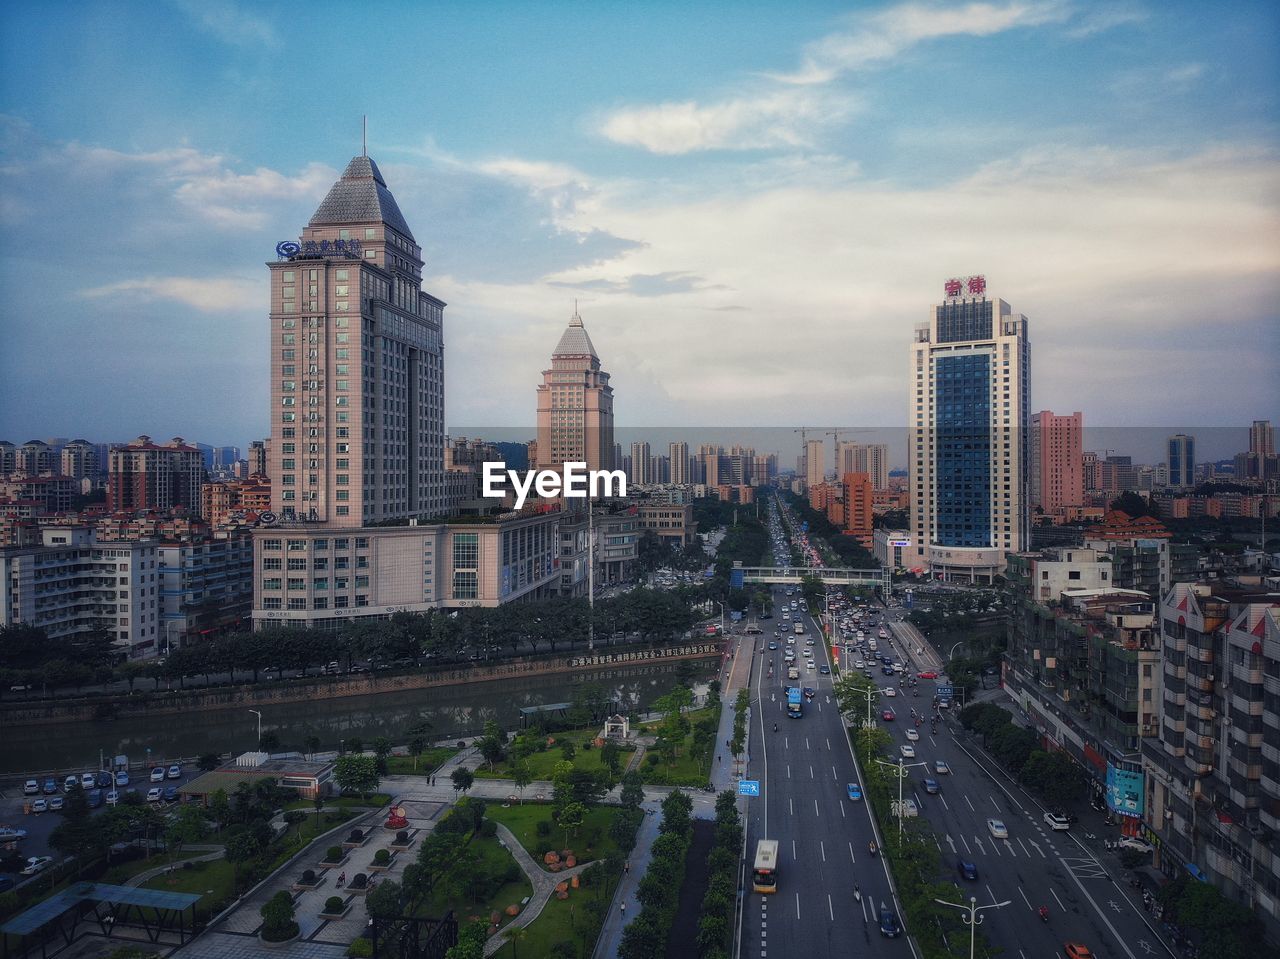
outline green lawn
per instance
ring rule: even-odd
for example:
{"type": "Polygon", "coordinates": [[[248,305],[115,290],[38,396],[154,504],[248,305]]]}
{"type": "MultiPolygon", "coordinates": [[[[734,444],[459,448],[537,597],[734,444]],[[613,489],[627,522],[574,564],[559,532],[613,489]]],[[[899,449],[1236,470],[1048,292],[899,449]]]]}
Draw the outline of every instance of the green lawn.
{"type": "MultiPolygon", "coordinates": [[[[566,759],[560,745],[566,742],[572,742],[576,749],[575,758],[571,761],[576,769],[595,771],[603,769],[600,750],[593,746],[589,749],[583,749],[584,744],[593,741],[600,730],[594,728],[564,731],[549,735],[556,743],[543,751],[533,753],[526,759],[535,780],[548,780],[552,778],[555,764],[566,759]]],[[[477,778],[509,779],[512,775],[510,762],[505,761],[498,764],[491,770],[484,764],[474,772],[477,778]]],[[[625,769],[625,764],[630,755],[623,753],[621,768],[625,769]]]]}
{"type": "MultiPolygon", "coordinates": [[[[691,728],[690,732],[685,736],[673,763],[669,765],[659,759],[655,765],[650,759],[658,755],[651,749],[646,755],[639,768],[641,779],[645,784],[700,787],[710,782],[711,768],[716,752],[716,738],[712,737],[710,745],[700,752],[694,750],[692,729],[698,722],[713,716],[719,720],[721,705],[686,712],[691,728]]],[[[650,734],[659,727],[659,722],[645,723],[643,729],[650,734]]]]}
{"type": "Polygon", "coordinates": [[[542,866],[542,850],[572,848],[579,863],[620,855],[618,848],[609,835],[609,828],[620,807],[598,806],[590,808],[577,835],[568,837],[567,844],[564,832],[555,825],[551,818],[552,806],[545,803],[528,803],[506,807],[490,802],[486,807],[485,816],[505,825],[538,863],[542,866]],[[540,821],[553,824],[551,833],[544,837],[537,835],[537,825],[540,821]]]}
{"type": "Polygon", "coordinates": [[[599,935],[603,910],[608,908],[610,895],[616,884],[617,876],[613,876],[594,888],[571,889],[568,900],[559,900],[553,895],[535,920],[524,929],[524,939],[516,942],[507,942],[494,954],[496,959],[534,959],[555,954],[552,948],[558,943],[567,941],[574,944],[573,955],[589,956],[599,935]]]}
{"type": "Polygon", "coordinates": [[[388,766],[388,775],[430,775],[459,751],[454,747],[434,747],[424,751],[418,758],[416,770],[413,756],[389,756],[387,760],[388,766]]]}
{"type": "Polygon", "coordinates": [[[307,812],[307,817],[302,823],[288,826],[283,836],[286,841],[298,836],[305,842],[309,842],[340,824],[357,817],[359,811],[348,807],[337,811],[321,813],[319,824],[314,809],[301,811],[307,812]]]}
{"type": "MultiPolygon", "coordinates": [[[[391,799],[390,794],[380,793],[374,793],[368,799],[357,796],[326,797],[324,803],[325,807],[333,807],[346,810],[379,808],[389,803],[391,799]]],[[[286,810],[298,809],[310,812],[314,818],[315,807],[313,801],[306,799],[289,802],[282,807],[286,810]]]]}
{"type": "Polygon", "coordinates": [[[185,848],[176,854],[169,852],[152,855],[149,859],[140,859],[112,867],[103,875],[100,881],[104,883],[120,885],[125,883],[127,879],[154,868],[175,862],[179,862],[208,854],[210,850],[185,848]]]}
{"type": "MultiPolygon", "coordinates": [[[[467,916],[476,915],[486,919],[494,911],[501,913],[503,925],[512,918],[506,915],[505,910],[508,906],[519,903],[533,892],[532,884],[517,865],[520,875],[516,881],[505,883],[489,898],[480,902],[472,902],[465,899],[451,903],[438,886],[418,909],[418,915],[440,917],[452,908],[459,917],[460,922],[465,922],[467,916]]],[[[477,854],[481,864],[491,870],[500,870],[516,864],[509,851],[499,845],[497,837],[487,838],[476,835],[469,844],[468,850],[477,854]]]]}
{"type": "Polygon", "coordinates": [[[171,873],[155,877],[144,884],[144,888],[160,889],[166,891],[199,894],[202,898],[196,905],[197,918],[207,919],[233,897],[234,866],[225,860],[216,860],[204,863],[194,863],[192,869],[178,869],[171,873]]]}

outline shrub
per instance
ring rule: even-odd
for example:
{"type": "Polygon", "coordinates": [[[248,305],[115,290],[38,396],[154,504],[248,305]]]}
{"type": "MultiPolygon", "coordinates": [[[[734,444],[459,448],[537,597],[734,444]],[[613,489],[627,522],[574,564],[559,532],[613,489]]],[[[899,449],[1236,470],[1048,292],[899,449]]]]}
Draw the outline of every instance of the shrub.
{"type": "Polygon", "coordinates": [[[301,880],[302,884],[314,884],[316,880],[316,874],[314,870],[310,869],[305,869],[301,876],[301,880]]]}
{"type": "Polygon", "coordinates": [[[373,948],[371,940],[364,938],[358,938],[352,942],[348,949],[347,956],[356,959],[370,959],[373,955],[373,948]]]}
{"type": "Polygon", "coordinates": [[[466,748],[466,744],[464,740],[459,740],[456,745],[458,750],[463,750],[466,748]]]}
{"type": "Polygon", "coordinates": [[[538,837],[545,837],[550,836],[552,829],[551,823],[547,820],[539,820],[535,827],[535,832],[538,837]]]}
{"type": "Polygon", "coordinates": [[[594,743],[590,740],[588,740],[583,743],[581,748],[585,751],[589,751],[594,748],[594,743]]]}
{"type": "Polygon", "coordinates": [[[348,842],[359,842],[363,840],[364,834],[362,830],[358,829],[352,829],[349,835],[348,842]]]}
{"type": "Polygon", "coordinates": [[[260,913],[264,921],[261,932],[262,938],[267,941],[278,942],[286,940],[299,934],[299,926],[294,920],[295,907],[292,899],[288,892],[282,890],[277,893],[261,907],[260,913]]]}
{"type": "Polygon", "coordinates": [[[284,813],[283,820],[289,825],[294,825],[302,823],[307,818],[307,813],[301,810],[289,810],[284,813]]]}
{"type": "Polygon", "coordinates": [[[337,914],[341,912],[345,906],[345,902],[343,898],[335,895],[327,898],[324,905],[324,912],[328,914],[337,914]]]}
{"type": "Polygon", "coordinates": [[[326,852],[325,860],[329,862],[339,862],[343,857],[343,849],[339,846],[329,846],[326,852]]]}
{"type": "Polygon", "coordinates": [[[366,887],[368,882],[368,876],[363,873],[356,873],[352,878],[349,884],[350,888],[358,889],[362,889],[366,887]]]}
{"type": "Polygon", "coordinates": [[[375,854],[373,861],[375,865],[383,866],[387,865],[390,861],[391,858],[390,853],[387,849],[378,849],[375,854]]]}
{"type": "Polygon", "coordinates": [[[479,832],[480,836],[486,838],[491,838],[497,834],[497,825],[493,820],[485,819],[482,822],[479,832]]]}
{"type": "Polygon", "coordinates": [[[397,831],[396,838],[396,844],[403,844],[407,842],[410,834],[405,830],[397,831]]]}

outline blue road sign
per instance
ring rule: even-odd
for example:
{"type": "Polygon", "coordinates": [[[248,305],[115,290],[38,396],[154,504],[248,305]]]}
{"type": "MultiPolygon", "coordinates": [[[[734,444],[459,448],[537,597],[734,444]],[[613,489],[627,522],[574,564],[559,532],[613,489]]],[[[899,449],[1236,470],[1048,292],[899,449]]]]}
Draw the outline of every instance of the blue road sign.
{"type": "Polygon", "coordinates": [[[738,784],[738,792],[739,796],[756,797],[760,796],[760,785],[759,781],[753,780],[740,780],[738,784]]]}
{"type": "Polygon", "coordinates": [[[936,695],[941,699],[949,699],[953,698],[954,692],[953,686],[949,685],[940,685],[936,687],[936,695]]]}

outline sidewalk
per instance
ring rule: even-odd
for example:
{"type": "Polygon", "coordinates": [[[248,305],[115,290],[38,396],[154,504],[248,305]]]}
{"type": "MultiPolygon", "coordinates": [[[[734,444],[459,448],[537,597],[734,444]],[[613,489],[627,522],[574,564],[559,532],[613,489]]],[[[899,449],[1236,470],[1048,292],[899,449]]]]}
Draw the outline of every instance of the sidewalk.
{"type": "Polygon", "coordinates": [[[661,817],[660,803],[647,799],[642,806],[646,814],[638,832],[636,843],[629,860],[630,866],[629,871],[624,872],[604,920],[592,957],[596,959],[616,959],[626,924],[639,914],[641,908],[636,896],[636,891],[650,861],[652,844],[656,840],[661,817]],[[624,914],[620,908],[624,902],[627,908],[624,914]]]}
{"type": "Polygon", "coordinates": [[[591,863],[584,863],[557,873],[548,872],[540,867],[506,826],[497,823],[497,835],[532,883],[533,891],[528,902],[518,916],[500,931],[486,940],[484,947],[484,956],[492,956],[507,942],[507,935],[511,930],[528,925],[538,917],[559,883],[566,882],[586,869],[591,863]]]}

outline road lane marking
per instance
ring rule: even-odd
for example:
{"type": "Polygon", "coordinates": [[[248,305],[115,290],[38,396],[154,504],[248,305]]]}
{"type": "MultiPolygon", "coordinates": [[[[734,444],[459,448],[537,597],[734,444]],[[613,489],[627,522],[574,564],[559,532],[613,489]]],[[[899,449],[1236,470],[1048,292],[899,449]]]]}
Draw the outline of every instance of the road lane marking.
{"type": "Polygon", "coordinates": [[[814,769],[812,765],[809,766],[811,776],[811,780],[816,778],[815,776],[814,769]]]}
{"type": "MultiPolygon", "coordinates": [[[[982,843],[981,839],[975,836],[975,843],[979,849],[979,851],[985,855],[986,851],[982,843]]],[[[968,848],[967,841],[966,843],[966,848],[968,848]]]]}
{"type": "Polygon", "coordinates": [[[829,915],[832,922],[834,922],[834,914],[833,905],[830,894],[828,894],[829,915]]]}
{"type": "Polygon", "coordinates": [[[805,737],[805,748],[806,750],[810,749],[810,745],[809,742],[808,737],[805,737]]]}
{"type": "Polygon", "coordinates": [[[818,801],[815,797],[814,801],[815,811],[815,817],[820,817],[820,814],[818,805],[818,801]]]}
{"type": "Polygon", "coordinates": [[[1006,847],[1010,853],[1010,855],[1016,858],[1016,852],[1013,848],[1012,843],[1007,838],[1003,841],[1006,847]]]}
{"type": "Polygon", "coordinates": [[[944,806],[945,810],[946,808],[949,812],[949,805],[946,801],[944,797],[939,793],[939,798],[944,806]]]}
{"type": "Polygon", "coordinates": [[[1025,854],[1029,857],[1030,853],[1029,850],[1020,837],[1019,839],[1019,844],[1023,849],[1025,854]]]}
{"type": "Polygon", "coordinates": [[[792,798],[788,796],[789,811],[790,815],[794,816],[794,807],[792,798]]]}
{"type": "Polygon", "coordinates": [[[971,811],[976,812],[975,808],[967,795],[963,796],[971,811]]]}
{"type": "Polygon", "coordinates": [[[826,738],[826,742],[828,750],[830,750],[831,746],[829,738],[826,738]]]}
{"type": "Polygon", "coordinates": [[[835,766],[833,764],[832,769],[833,775],[833,779],[837,781],[839,780],[838,774],[835,766]]]}
{"type": "Polygon", "coordinates": [[[1030,903],[1025,894],[1025,893],[1020,885],[1017,888],[1019,893],[1023,899],[1029,910],[1032,908],[1030,903]]]}
{"type": "Polygon", "coordinates": [[[1060,908],[1061,908],[1065,911],[1066,907],[1058,896],[1055,890],[1050,886],[1050,891],[1054,898],[1057,902],[1060,908]]]}
{"type": "Polygon", "coordinates": [[[800,902],[798,892],[795,895],[796,917],[798,921],[800,917],[800,902]]]}
{"type": "Polygon", "coordinates": [[[1001,809],[994,797],[989,795],[988,797],[996,809],[997,813],[1001,811],[1001,809]]]}
{"type": "Polygon", "coordinates": [[[786,767],[787,773],[787,777],[788,779],[792,778],[791,775],[791,769],[789,765],[789,763],[786,767]]]}
{"type": "Polygon", "coordinates": [[[851,841],[848,844],[848,845],[852,863],[856,864],[856,858],[853,847],[851,841]]]}
{"type": "Polygon", "coordinates": [[[1094,900],[1078,877],[1072,872],[1072,877],[1082,893],[1093,907],[1102,921],[1107,927],[1130,959],[1138,959],[1106,915],[1094,900]]]}
{"type": "Polygon", "coordinates": [[[988,883],[984,885],[990,897],[993,904],[998,903],[999,900],[996,898],[988,883]]]}
{"type": "Polygon", "coordinates": [[[825,852],[825,847],[824,842],[820,840],[820,852],[823,863],[826,861],[825,852]]]}
{"type": "Polygon", "coordinates": [[[847,818],[847,814],[845,810],[845,804],[841,803],[839,807],[842,813],[842,818],[847,818]]]}
{"type": "Polygon", "coordinates": [[[793,857],[793,860],[798,858],[797,854],[796,845],[796,839],[791,841],[793,857]]]}

